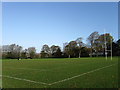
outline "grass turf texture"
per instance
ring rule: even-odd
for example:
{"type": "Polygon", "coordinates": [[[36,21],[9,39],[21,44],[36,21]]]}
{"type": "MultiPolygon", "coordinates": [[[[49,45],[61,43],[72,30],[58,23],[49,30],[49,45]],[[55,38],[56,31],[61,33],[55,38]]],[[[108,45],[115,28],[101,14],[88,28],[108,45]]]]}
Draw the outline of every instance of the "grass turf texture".
{"type": "Polygon", "coordinates": [[[107,62],[104,57],[100,57],[98,58],[74,58],[50,59],[43,59],[25,60],[21,60],[19,61],[15,59],[7,60],[7,59],[2,61],[2,72],[3,78],[2,76],[3,83],[2,81],[3,88],[117,88],[118,86],[118,58],[116,57],[114,57],[112,61],[108,58],[107,62]],[[78,75],[80,75],[84,73],[86,73],[85,75],[79,76],[78,75]],[[79,77],[72,78],[71,78],[75,76],[78,76],[79,77]],[[88,73],[86,72],[91,72],[89,73],[88,73]],[[70,78],[70,80],[67,79],[70,78]],[[105,67],[108,66],[110,67],[105,67]],[[106,68],[101,68],[104,67],[106,68]],[[95,69],[100,69],[98,70],[95,69]],[[92,70],[97,70],[95,71],[92,70]],[[94,71],[92,72],[89,71],[94,71]],[[61,81],[63,82],[58,82],[61,81]],[[41,84],[44,83],[46,84],[41,84]]]}

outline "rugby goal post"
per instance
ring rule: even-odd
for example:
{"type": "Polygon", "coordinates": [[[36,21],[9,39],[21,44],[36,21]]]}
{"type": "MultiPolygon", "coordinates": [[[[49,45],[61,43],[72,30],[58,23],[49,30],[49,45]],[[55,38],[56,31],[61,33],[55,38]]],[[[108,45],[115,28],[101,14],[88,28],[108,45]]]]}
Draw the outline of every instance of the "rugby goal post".
{"type": "MultiPolygon", "coordinates": [[[[111,45],[110,43],[111,49],[109,50],[107,50],[107,44],[106,46],[107,41],[106,43],[106,36],[105,35],[106,33],[104,28],[104,37],[105,49],[105,56],[107,61],[107,52],[111,52],[111,61],[112,59],[112,37],[111,40],[111,45]]],[[[112,36],[111,33],[110,35],[112,36]]]]}

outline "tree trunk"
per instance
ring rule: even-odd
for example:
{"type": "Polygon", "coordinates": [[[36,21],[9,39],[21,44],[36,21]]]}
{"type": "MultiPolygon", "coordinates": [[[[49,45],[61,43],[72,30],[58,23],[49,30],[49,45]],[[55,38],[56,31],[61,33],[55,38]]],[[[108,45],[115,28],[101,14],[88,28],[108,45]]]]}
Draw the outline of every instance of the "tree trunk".
{"type": "Polygon", "coordinates": [[[98,51],[97,53],[97,58],[98,56],[98,51]]]}
{"type": "Polygon", "coordinates": [[[91,52],[90,57],[92,57],[92,45],[91,48],[91,52]]]}
{"type": "Polygon", "coordinates": [[[69,57],[70,59],[70,54],[69,57]]]}
{"type": "Polygon", "coordinates": [[[79,59],[81,55],[81,52],[79,52],[79,59]]]}
{"type": "Polygon", "coordinates": [[[92,57],[92,53],[90,53],[90,57],[92,57]]]}

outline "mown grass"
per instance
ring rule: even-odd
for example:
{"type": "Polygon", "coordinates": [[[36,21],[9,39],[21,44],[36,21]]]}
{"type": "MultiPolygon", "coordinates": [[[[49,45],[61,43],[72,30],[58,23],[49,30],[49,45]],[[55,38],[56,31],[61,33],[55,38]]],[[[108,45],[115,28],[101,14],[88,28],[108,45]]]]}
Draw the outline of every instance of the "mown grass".
{"type": "Polygon", "coordinates": [[[15,59],[13,60],[4,60],[2,61],[3,79],[3,84],[2,82],[3,88],[117,88],[118,86],[118,58],[116,57],[114,57],[112,61],[108,58],[107,62],[104,57],[100,57],[98,58],[66,58],[42,59],[26,60],[24,59],[19,61],[15,59]],[[112,66],[107,68],[106,68],[90,73],[84,75],[79,77],[73,78],[73,79],[51,85],[45,85],[37,83],[34,83],[22,80],[18,80],[10,78],[4,77],[4,75],[19,78],[30,80],[38,82],[43,82],[49,84],[69,78],[73,77],[74,76],[82,74],[93,70],[107,66],[112,65],[112,64],[116,64],[112,66]]]}

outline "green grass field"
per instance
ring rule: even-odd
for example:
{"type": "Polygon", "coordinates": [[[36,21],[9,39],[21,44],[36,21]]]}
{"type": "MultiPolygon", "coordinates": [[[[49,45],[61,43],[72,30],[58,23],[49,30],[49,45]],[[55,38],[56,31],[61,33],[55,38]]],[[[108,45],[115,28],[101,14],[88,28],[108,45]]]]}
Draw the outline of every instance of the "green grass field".
{"type": "Polygon", "coordinates": [[[3,81],[2,84],[3,88],[117,88],[118,86],[118,58],[116,57],[114,57],[112,61],[108,58],[107,62],[104,57],[100,57],[101,58],[74,58],[66,59],[68,58],[60,59],[51,59],[27,60],[23,60],[19,61],[14,59],[8,60],[3,60],[2,65],[3,63],[2,68],[3,72],[1,73],[3,74],[2,81],[3,81]]]}

